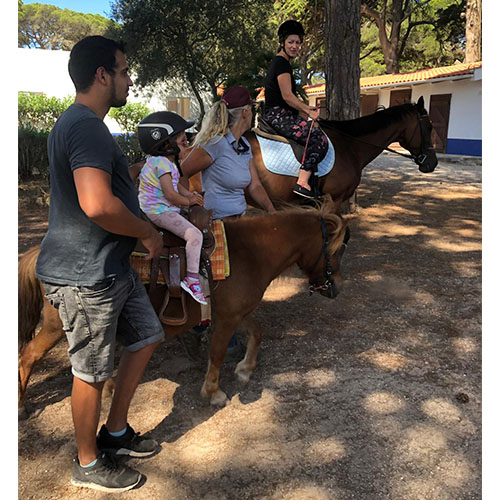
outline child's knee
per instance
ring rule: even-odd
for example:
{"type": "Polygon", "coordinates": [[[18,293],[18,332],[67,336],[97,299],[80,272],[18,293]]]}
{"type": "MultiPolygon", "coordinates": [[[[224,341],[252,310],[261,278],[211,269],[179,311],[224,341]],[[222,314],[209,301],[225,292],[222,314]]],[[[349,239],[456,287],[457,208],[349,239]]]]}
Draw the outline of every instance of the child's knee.
{"type": "Polygon", "coordinates": [[[189,242],[202,241],[203,237],[202,233],[198,228],[193,226],[194,227],[190,228],[186,231],[186,235],[185,239],[189,242]]]}

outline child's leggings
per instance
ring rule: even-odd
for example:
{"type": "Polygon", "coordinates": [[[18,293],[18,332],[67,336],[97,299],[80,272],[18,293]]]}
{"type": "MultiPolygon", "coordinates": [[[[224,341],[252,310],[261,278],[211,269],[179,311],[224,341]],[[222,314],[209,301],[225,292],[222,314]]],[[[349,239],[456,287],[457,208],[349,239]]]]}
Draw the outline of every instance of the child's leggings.
{"type": "Polygon", "coordinates": [[[171,232],[177,236],[183,238],[186,242],[186,248],[187,272],[192,273],[199,273],[199,267],[200,255],[203,239],[201,231],[192,224],[179,213],[171,210],[167,210],[161,214],[147,214],[153,223],[171,232]]]}

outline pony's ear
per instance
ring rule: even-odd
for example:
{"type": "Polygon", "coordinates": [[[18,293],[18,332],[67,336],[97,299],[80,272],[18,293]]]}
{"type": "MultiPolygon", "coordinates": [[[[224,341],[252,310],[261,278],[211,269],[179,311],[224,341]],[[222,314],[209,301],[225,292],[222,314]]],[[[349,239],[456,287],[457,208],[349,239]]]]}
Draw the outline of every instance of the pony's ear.
{"type": "Polygon", "coordinates": [[[418,110],[423,112],[425,110],[424,99],[422,95],[418,100],[417,102],[417,106],[418,110]]]}

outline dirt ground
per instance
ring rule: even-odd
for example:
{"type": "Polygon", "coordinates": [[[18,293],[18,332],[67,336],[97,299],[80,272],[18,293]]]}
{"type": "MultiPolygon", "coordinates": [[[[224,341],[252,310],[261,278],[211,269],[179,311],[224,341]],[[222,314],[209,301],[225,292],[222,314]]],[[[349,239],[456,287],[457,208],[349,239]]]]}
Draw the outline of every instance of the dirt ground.
{"type": "MultiPolygon", "coordinates": [[[[351,222],[351,238],[343,262],[344,287],[335,301],[309,294],[298,270],[272,283],[256,315],[265,329],[259,365],[247,386],[240,386],[233,375],[234,364],[224,365],[220,382],[231,401],[224,409],[210,407],[198,396],[206,367],[189,361],[176,340],[163,344],[155,354],[129,412],[132,427],[161,441],[162,451],[148,460],[129,460],[147,479],[138,489],[120,495],[125,499],[172,500],[383,500],[475,500],[481,498],[481,165],[464,162],[441,162],[433,174],[421,174],[409,160],[383,154],[365,169],[358,196],[360,209],[351,222]]],[[[30,418],[19,422],[18,492],[21,499],[105,499],[113,496],[72,487],[69,482],[75,452],[70,407],[71,375],[63,341],[38,365],[27,389],[30,418]]],[[[32,210],[19,204],[19,254],[41,239],[46,228],[47,209],[32,210]]],[[[43,193],[27,185],[23,194],[43,203],[43,193]]],[[[103,415],[109,406],[109,400],[104,400],[103,415]]]]}

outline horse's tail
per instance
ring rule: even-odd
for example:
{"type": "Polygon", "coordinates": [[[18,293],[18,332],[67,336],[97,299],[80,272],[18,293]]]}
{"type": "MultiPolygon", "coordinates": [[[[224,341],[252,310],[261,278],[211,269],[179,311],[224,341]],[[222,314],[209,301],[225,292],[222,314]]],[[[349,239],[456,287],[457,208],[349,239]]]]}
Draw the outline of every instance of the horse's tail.
{"type": "Polygon", "coordinates": [[[36,328],[40,319],[43,302],[43,298],[39,281],[35,276],[35,268],[40,248],[38,246],[30,249],[21,259],[18,266],[18,346],[19,352],[34,336],[36,328]]]}

